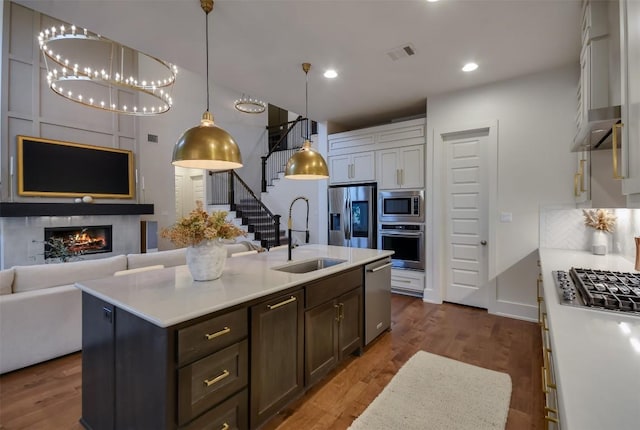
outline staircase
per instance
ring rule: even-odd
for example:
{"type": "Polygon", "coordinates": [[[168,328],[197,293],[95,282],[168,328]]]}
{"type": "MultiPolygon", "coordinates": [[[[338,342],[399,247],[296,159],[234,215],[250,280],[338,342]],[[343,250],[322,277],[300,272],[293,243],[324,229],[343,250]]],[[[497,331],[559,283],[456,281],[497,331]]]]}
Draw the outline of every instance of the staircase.
{"type": "MultiPolygon", "coordinates": [[[[253,234],[254,241],[259,242],[261,246],[268,249],[272,247],[288,243],[287,233],[285,229],[281,228],[280,215],[273,214],[264,203],[233,170],[225,171],[209,172],[212,201],[208,204],[228,206],[230,211],[234,211],[238,224],[245,226],[248,233],[253,234]]],[[[308,119],[299,116],[294,121],[278,126],[282,130],[287,130],[280,133],[280,138],[276,143],[268,142],[269,148],[266,156],[261,157],[262,161],[262,169],[261,192],[266,193],[267,187],[273,185],[273,181],[281,178],[284,172],[287,161],[303,144],[308,119]]]]}
{"type": "Polygon", "coordinates": [[[232,169],[228,171],[209,172],[212,200],[209,204],[228,206],[230,211],[234,212],[239,224],[246,227],[248,233],[253,234],[254,240],[259,242],[261,246],[268,249],[275,246],[288,243],[286,236],[286,231],[280,228],[280,215],[273,214],[255,195],[248,186],[232,169]]]}

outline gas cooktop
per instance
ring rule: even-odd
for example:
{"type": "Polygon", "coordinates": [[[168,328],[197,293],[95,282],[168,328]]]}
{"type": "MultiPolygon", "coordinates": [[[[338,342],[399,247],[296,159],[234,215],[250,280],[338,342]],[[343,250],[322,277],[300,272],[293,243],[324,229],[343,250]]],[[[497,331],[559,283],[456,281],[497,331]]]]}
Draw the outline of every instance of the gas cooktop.
{"type": "Polygon", "coordinates": [[[561,305],[581,306],[601,310],[619,312],[636,316],[640,316],[640,273],[629,273],[612,271],[577,268],[572,268],[568,271],[554,271],[553,275],[559,292],[561,305]]]}

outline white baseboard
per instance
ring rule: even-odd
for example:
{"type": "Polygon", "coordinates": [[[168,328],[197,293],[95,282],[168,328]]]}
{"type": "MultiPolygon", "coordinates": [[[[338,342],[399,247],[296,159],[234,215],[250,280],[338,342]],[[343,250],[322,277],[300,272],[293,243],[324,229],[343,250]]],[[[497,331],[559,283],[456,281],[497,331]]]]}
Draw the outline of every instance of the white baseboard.
{"type": "Polygon", "coordinates": [[[538,322],[538,306],[519,303],[504,301],[496,301],[495,305],[488,312],[492,314],[502,316],[533,322],[538,322]]]}

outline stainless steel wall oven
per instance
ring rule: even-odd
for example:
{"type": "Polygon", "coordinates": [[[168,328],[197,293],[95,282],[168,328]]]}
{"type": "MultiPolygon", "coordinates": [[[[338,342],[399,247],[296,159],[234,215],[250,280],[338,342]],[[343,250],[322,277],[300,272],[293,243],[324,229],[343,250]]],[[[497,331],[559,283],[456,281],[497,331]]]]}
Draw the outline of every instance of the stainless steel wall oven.
{"type": "Polygon", "coordinates": [[[421,224],[386,224],[382,223],[379,227],[378,234],[378,243],[380,249],[391,250],[395,252],[392,256],[392,267],[397,268],[410,269],[424,271],[425,267],[425,249],[424,226],[421,224]]]}

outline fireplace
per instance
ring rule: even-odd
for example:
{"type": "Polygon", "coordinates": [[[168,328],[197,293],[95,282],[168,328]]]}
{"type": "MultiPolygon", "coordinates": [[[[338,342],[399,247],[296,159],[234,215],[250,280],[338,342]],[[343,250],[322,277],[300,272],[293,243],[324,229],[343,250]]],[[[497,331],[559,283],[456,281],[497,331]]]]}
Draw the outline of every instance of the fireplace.
{"type": "Polygon", "coordinates": [[[112,225],[103,225],[101,226],[80,226],[44,228],[44,240],[45,244],[44,255],[45,259],[55,258],[52,252],[53,247],[49,244],[63,244],[70,254],[75,255],[82,255],[112,252],[112,225]]]}

